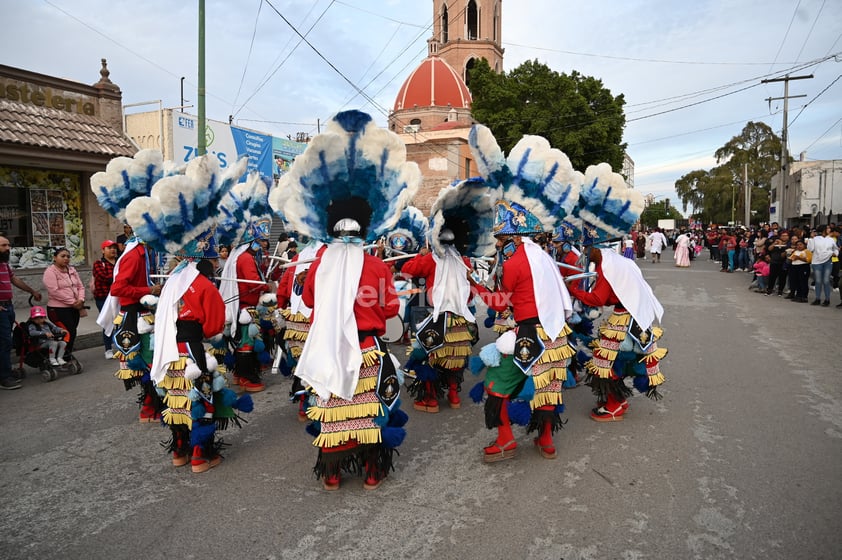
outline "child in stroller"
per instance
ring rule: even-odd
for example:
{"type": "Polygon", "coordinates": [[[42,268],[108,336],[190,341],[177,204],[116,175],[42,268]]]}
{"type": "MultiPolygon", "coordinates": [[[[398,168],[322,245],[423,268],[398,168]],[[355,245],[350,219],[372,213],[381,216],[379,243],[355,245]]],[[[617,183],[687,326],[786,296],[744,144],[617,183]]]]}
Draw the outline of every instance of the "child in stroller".
{"type": "Polygon", "coordinates": [[[40,350],[43,354],[44,349],[48,351],[49,361],[50,365],[55,366],[65,365],[64,355],[66,344],[64,338],[67,332],[49,321],[45,309],[39,306],[35,306],[31,310],[27,328],[31,348],[40,350]]]}

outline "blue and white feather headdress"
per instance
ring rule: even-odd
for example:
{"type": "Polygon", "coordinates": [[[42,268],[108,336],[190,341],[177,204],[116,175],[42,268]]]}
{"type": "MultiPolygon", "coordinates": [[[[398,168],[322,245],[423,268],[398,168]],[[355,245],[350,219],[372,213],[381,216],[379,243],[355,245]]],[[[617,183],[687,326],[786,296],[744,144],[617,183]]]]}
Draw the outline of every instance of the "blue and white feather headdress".
{"type": "Polygon", "coordinates": [[[333,226],[342,218],[352,218],[362,226],[366,240],[373,241],[386,234],[395,227],[402,211],[415,196],[421,181],[421,173],[416,163],[406,161],[406,147],[396,134],[376,126],[368,114],[353,110],[339,113],[328,123],[325,132],[314,137],[301,155],[297,156],[289,172],[282,176],[277,186],[270,192],[269,201],[274,211],[283,215],[294,231],[317,240],[327,242],[333,237],[333,226]]]}
{"type": "Polygon", "coordinates": [[[582,183],[582,174],[574,170],[567,156],[559,150],[552,148],[545,138],[538,136],[523,136],[506,158],[489,128],[481,125],[474,125],[469,136],[469,143],[477,163],[480,175],[491,188],[497,207],[495,219],[494,234],[530,235],[552,229],[571,213],[579,198],[579,190],[582,183]]]}
{"type": "Polygon", "coordinates": [[[216,157],[202,156],[189,161],[185,173],[163,177],[154,184],[149,195],[136,198],[129,203],[125,213],[127,222],[146,243],[160,252],[195,257],[207,256],[208,243],[212,243],[212,230],[216,227],[219,205],[222,199],[237,183],[247,169],[248,158],[243,157],[224,171],[220,170],[216,157]]]}
{"type": "Polygon", "coordinates": [[[440,234],[443,228],[453,232],[455,238],[454,244],[463,255],[476,257],[493,255],[495,251],[495,239],[491,233],[495,218],[495,206],[496,198],[491,196],[487,184],[482,179],[472,178],[455,183],[441,189],[431,207],[431,226],[430,243],[436,253],[440,256],[444,254],[444,249],[440,241],[440,234]]]}
{"type": "MultiPolygon", "coordinates": [[[[268,203],[268,196],[271,183],[271,179],[252,171],[244,182],[236,184],[222,199],[219,209],[219,219],[217,227],[217,238],[220,245],[233,246],[252,241],[262,234],[263,224],[272,213],[268,203]]],[[[268,229],[264,234],[268,237],[268,229]]]]}
{"type": "Polygon", "coordinates": [[[644,209],[644,199],[640,192],[628,187],[623,177],[619,174],[612,171],[608,163],[601,163],[587,168],[575,214],[581,219],[584,232],[584,244],[587,245],[619,238],[629,233],[644,209]]]}
{"type": "Polygon", "coordinates": [[[412,206],[408,206],[402,212],[395,228],[390,231],[386,236],[386,251],[400,251],[405,253],[416,251],[420,246],[426,242],[429,231],[429,223],[427,218],[419,208],[412,206]]]}
{"type": "Polygon", "coordinates": [[[138,152],[132,157],[118,157],[111,160],[106,167],[106,171],[97,173],[92,176],[90,181],[92,190],[99,204],[107,213],[125,223],[125,212],[128,205],[135,198],[149,195],[154,184],[163,177],[183,172],[183,165],[179,166],[170,161],[164,162],[162,153],[158,150],[146,149],[138,152]]]}

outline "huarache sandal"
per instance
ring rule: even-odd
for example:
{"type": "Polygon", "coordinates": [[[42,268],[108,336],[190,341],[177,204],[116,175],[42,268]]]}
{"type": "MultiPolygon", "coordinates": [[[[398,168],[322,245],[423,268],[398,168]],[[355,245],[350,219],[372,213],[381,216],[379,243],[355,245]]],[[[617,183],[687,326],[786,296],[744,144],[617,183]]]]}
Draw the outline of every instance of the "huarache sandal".
{"type": "Polygon", "coordinates": [[[483,461],[487,463],[497,462],[513,458],[516,455],[517,445],[516,441],[512,440],[503,445],[499,445],[495,442],[484,448],[484,452],[483,461]]]}

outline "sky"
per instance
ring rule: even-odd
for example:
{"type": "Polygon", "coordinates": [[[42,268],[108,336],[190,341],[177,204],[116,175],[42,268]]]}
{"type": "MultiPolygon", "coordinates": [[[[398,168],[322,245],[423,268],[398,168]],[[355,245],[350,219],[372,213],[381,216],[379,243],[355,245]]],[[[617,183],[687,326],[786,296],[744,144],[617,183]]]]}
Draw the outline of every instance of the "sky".
{"type": "MultiPolygon", "coordinates": [[[[748,121],[763,122],[782,135],[784,100],[784,82],[761,83],[788,75],[814,77],[789,81],[788,149],[795,158],[805,151],[807,160],[842,159],[842,0],[589,0],[504,0],[502,20],[504,70],[509,71],[528,60],[538,60],[558,72],[577,72],[600,79],[613,95],[624,95],[627,123],[623,139],[635,164],[635,188],[658,199],[669,198],[680,211],[684,209],[674,190],[674,182],[691,171],[717,166],[713,153],[741,131],[748,121]]],[[[282,138],[302,132],[312,135],[337,111],[354,108],[366,111],[383,127],[401,84],[427,54],[427,40],[432,34],[434,0],[205,0],[207,118],[265,132],[282,138]]],[[[91,84],[99,80],[100,59],[107,59],[111,80],[122,89],[124,105],[162,100],[164,107],[175,107],[184,104],[196,105],[198,66],[198,0],[0,0],[0,64],[91,84]]],[[[153,110],[157,104],[127,110],[153,110]]]]}

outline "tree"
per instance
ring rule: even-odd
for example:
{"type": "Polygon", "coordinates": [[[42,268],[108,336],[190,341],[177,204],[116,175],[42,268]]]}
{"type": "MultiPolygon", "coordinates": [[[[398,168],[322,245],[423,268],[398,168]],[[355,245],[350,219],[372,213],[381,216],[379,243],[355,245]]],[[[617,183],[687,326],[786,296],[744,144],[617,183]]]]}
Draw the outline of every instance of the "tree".
{"type": "Polygon", "coordinates": [[[780,169],[781,140],[766,123],[748,122],[739,135],[734,137],[714,153],[719,165],[709,171],[697,170],[682,176],[674,185],[686,211],[688,204],[693,206],[695,212],[693,216],[707,223],[727,223],[734,216],[738,222],[744,216],[745,200],[744,169],[748,166],[748,186],[751,190],[751,210],[761,217],[767,216],[770,199],[771,179],[780,169]]]}
{"type": "Polygon", "coordinates": [[[640,223],[644,226],[648,228],[656,227],[658,224],[658,220],[665,219],[683,220],[683,216],[677,209],[670,205],[667,199],[648,205],[641,214],[640,219],[640,223]]]}
{"type": "Polygon", "coordinates": [[[621,170],[626,144],[621,141],[625,120],[623,95],[615,96],[603,86],[602,81],[573,71],[569,74],[556,72],[538,61],[527,61],[507,73],[495,73],[484,59],[476,64],[470,73],[473,118],[490,128],[504,152],[508,152],[526,134],[540,135],[546,138],[554,148],[558,148],[568,156],[574,168],[584,172],[589,165],[607,161],[617,173],[621,170]]]}

